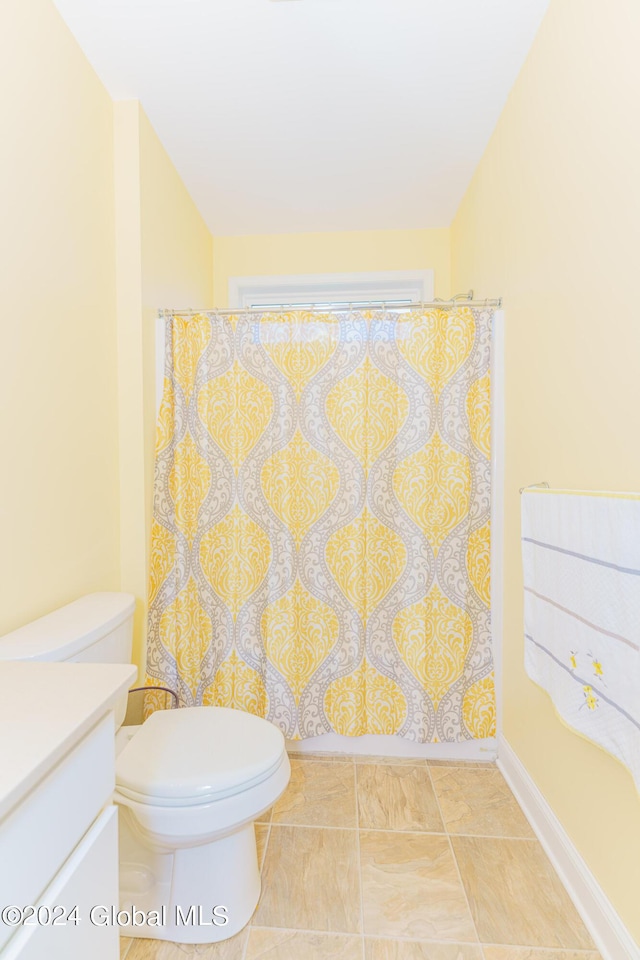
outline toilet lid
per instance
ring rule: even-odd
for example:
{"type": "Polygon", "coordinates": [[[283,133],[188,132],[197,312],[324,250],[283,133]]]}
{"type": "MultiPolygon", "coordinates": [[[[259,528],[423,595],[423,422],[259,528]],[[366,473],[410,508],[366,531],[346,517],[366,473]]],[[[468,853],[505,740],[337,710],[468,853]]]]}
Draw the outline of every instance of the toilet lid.
{"type": "Polygon", "coordinates": [[[284,736],[271,722],[241,711],[215,707],[196,707],[157,711],[144,723],[118,756],[116,762],[116,781],[118,791],[129,798],[161,805],[194,805],[236,794],[266,779],[280,764],[285,754],[284,736]]]}

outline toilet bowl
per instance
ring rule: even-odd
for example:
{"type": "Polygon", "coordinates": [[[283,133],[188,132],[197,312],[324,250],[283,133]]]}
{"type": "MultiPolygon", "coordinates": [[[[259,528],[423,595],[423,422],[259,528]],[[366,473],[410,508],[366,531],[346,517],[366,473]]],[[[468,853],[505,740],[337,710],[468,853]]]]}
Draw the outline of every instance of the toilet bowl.
{"type": "Polygon", "coordinates": [[[124,925],[123,934],[158,938],[187,943],[206,943],[231,937],[248,923],[261,893],[253,822],[279,798],[289,781],[290,769],[283,736],[271,723],[242,712],[214,706],[155,712],[140,728],[121,728],[127,740],[116,758],[116,790],[114,796],[120,812],[120,907],[133,918],[133,906],[146,913],[166,908],[162,927],[124,925]]]}
{"type": "MultiPolygon", "coordinates": [[[[261,892],[254,821],[272,806],[287,786],[291,772],[282,733],[270,722],[241,711],[218,707],[195,707],[155,712],[140,726],[122,726],[126,708],[125,701],[116,709],[116,784],[114,799],[118,807],[120,859],[120,931],[128,936],[160,939],[183,943],[212,943],[230,938],[249,922],[261,892]]],[[[0,638],[0,659],[130,663],[134,597],[120,593],[91,594],[0,638]]]]}

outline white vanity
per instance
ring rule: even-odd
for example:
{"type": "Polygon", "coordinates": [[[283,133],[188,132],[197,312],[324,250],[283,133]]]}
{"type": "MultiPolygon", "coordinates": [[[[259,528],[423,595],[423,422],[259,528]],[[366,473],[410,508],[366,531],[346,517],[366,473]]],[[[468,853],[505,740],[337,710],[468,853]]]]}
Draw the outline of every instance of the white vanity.
{"type": "Polygon", "coordinates": [[[115,784],[114,712],[136,676],[135,666],[118,664],[7,662],[0,663],[0,960],[116,960],[119,956],[119,929],[105,920],[106,913],[101,907],[118,909],[118,871],[117,814],[111,800],[115,784]]]}

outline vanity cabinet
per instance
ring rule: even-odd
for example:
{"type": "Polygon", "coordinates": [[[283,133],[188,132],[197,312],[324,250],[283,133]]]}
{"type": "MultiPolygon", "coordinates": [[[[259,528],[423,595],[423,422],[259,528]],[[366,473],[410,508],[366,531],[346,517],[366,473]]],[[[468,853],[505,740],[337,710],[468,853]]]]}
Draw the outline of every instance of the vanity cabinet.
{"type": "Polygon", "coordinates": [[[134,679],[135,668],[124,665],[11,662],[0,664],[0,688],[12,692],[5,701],[0,701],[0,750],[7,761],[0,766],[0,960],[119,960],[119,929],[109,921],[109,910],[118,908],[118,858],[117,811],[111,800],[115,783],[115,730],[114,709],[134,679]]]}

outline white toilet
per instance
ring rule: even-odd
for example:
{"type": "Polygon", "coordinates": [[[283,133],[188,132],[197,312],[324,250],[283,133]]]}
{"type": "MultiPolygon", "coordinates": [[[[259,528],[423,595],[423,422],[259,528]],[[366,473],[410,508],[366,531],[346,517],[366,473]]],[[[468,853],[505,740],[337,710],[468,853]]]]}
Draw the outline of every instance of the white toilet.
{"type": "MultiPolygon", "coordinates": [[[[252,916],[261,890],[253,822],[274,803],[288,785],[290,768],[282,733],[269,722],[246,713],[223,708],[201,707],[156,711],[142,726],[122,726],[127,702],[121,703],[116,716],[116,788],[114,798],[119,807],[120,861],[120,906],[122,910],[157,911],[163,925],[128,925],[121,930],[122,934],[187,943],[208,943],[228,939],[245,926],[252,916]]],[[[97,593],[86,596],[1,638],[0,659],[127,663],[131,660],[134,597],[121,593],[97,593]]]]}

